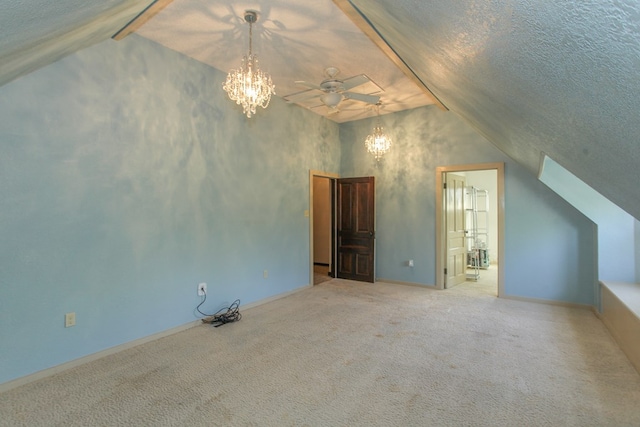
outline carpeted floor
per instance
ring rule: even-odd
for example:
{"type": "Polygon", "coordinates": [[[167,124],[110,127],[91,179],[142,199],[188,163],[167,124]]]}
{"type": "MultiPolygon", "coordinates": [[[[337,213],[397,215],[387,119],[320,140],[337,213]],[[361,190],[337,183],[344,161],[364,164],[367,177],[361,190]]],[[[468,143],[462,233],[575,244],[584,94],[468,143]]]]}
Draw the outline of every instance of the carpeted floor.
{"type": "Polygon", "coordinates": [[[640,426],[640,377],[593,313],[587,310],[500,299],[466,285],[443,291],[383,283],[369,284],[334,279],[284,298],[244,311],[242,321],[217,328],[203,325],[104,358],[0,394],[0,426],[16,426],[354,426],[640,426]]]}

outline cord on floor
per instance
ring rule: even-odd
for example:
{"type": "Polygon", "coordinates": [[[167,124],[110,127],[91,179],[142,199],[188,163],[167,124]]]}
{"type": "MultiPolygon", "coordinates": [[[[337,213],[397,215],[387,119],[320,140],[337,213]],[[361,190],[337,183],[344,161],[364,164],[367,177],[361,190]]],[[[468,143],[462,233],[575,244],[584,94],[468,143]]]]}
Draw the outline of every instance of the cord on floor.
{"type": "Polygon", "coordinates": [[[229,307],[220,309],[219,311],[213,314],[208,314],[201,311],[200,308],[206,300],[206,292],[203,299],[203,301],[195,308],[199,313],[205,316],[208,316],[201,320],[204,323],[209,323],[217,327],[221,326],[227,323],[235,322],[240,320],[242,316],[239,310],[240,300],[238,299],[233,302],[229,307]]]}

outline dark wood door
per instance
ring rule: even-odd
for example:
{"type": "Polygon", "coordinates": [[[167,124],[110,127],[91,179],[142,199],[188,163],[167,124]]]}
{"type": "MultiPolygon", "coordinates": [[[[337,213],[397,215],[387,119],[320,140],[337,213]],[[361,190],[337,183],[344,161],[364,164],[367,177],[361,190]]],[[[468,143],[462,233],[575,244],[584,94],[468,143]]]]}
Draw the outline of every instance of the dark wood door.
{"type": "Polygon", "coordinates": [[[374,282],[375,278],[374,248],[375,236],[375,186],[374,177],[364,177],[360,178],[344,178],[337,181],[337,197],[338,203],[337,216],[337,277],[359,281],[374,282]]]}

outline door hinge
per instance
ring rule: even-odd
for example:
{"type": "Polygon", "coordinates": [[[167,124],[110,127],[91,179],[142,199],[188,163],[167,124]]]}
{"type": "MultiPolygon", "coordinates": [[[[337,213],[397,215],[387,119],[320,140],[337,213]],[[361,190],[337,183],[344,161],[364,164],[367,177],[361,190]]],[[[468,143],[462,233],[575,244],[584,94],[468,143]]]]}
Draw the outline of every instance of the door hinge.
{"type": "Polygon", "coordinates": [[[446,189],[447,187],[446,181],[443,185],[443,188],[446,189]]]}
{"type": "Polygon", "coordinates": [[[444,269],[444,274],[447,275],[447,268],[444,269]]]}

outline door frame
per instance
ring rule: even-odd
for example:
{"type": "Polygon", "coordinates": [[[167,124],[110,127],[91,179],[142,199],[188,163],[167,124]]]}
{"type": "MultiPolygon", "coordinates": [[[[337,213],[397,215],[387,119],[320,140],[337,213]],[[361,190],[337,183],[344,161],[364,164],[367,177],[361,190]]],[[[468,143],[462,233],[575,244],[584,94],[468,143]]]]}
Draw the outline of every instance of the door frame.
{"type": "MultiPolygon", "coordinates": [[[[339,174],[315,170],[309,170],[309,245],[309,252],[310,256],[309,261],[310,266],[309,275],[309,285],[314,286],[314,217],[313,204],[314,200],[313,185],[313,180],[314,176],[330,179],[332,188],[335,188],[335,181],[340,178],[339,174]]],[[[335,224],[332,224],[331,260],[331,267],[335,275],[335,238],[335,224]]],[[[335,218],[335,191],[332,191],[331,210],[332,208],[332,217],[335,218]]]]}
{"type": "Polygon", "coordinates": [[[504,162],[497,162],[495,163],[486,163],[462,165],[442,166],[436,168],[436,284],[436,288],[441,290],[445,289],[445,280],[444,269],[446,266],[446,232],[443,215],[443,192],[444,174],[450,172],[460,172],[490,170],[497,170],[497,218],[498,228],[497,232],[498,252],[498,260],[497,291],[498,297],[504,297],[504,286],[503,282],[504,272],[504,233],[505,229],[504,216],[505,203],[504,188],[504,162]]]}

